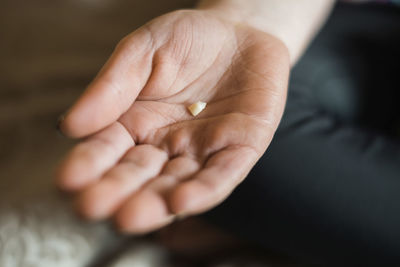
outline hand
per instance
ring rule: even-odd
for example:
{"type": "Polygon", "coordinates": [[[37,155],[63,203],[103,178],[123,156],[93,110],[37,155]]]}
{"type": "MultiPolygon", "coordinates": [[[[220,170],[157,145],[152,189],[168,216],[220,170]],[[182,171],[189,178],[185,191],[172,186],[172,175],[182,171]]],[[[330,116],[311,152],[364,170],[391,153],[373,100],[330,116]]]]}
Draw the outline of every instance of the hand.
{"type": "Polygon", "coordinates": [[[66,115],[60,126],[65,134],[72,137],[87,137],[71,151],[59,168],[58,181],[62,189],[78,192],[78,207],[83,215],[92,219],[103,219],[113,216],[122,231],[133,233],[148,232],[170,223],[176,216],[196,214],[206,211],[223,201],[245,177],[267,148],[279,123],[284,108],[290,64],[287,49],[278,39],[248,26],[226,21],[206,11],[175,11],[155,19],[122,40],[107,63],[85,92],[66,115]],[[207,107],[195,118],[187,111],[187,106],[198,101],[208,102],[207,107]]]}

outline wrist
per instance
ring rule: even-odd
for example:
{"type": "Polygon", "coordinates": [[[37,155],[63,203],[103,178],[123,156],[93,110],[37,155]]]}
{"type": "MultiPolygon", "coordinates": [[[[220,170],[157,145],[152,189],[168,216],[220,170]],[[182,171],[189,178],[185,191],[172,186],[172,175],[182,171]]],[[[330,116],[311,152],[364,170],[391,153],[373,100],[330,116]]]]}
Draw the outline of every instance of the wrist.
{"type": "Polygon", "coordinates": [[[203,0],[198,4],[197,8],[211,13],[227,21],[237,24],[243,24],[260,30],[273,36],[280,40],[287,48],[290,55],[291,64],[294,65],[303,52],[314,35],[322,24],[329,12],[334,1],[332,0],[237,0],[203,0]]]}

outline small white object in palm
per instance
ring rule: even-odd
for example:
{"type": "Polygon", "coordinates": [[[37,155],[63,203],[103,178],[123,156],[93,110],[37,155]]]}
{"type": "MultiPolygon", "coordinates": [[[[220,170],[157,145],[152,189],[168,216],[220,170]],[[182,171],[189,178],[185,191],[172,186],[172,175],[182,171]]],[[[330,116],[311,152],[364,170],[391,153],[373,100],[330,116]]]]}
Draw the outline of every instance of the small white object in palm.
{"type": "Polygon", "coordinates": [[[193,116],[196,116],[206,107],[207,103],[199,101],[198,102],[191,104],[193,105],[188,106],[188,110],[190,111],[193,116]]]}

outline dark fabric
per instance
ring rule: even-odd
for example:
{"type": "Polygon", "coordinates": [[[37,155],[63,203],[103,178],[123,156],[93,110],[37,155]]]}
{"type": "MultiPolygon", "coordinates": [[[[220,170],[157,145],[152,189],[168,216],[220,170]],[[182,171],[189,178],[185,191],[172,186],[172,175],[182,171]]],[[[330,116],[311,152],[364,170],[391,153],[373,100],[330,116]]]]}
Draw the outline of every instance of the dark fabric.
{"type": "Polygon", "coordinates": [[[377,5],[355,6],[342,4],[337,7],[329,21],[292,72],[287,105],[281,124],[271,145],[246,179],[225,202],[204,215],[206,219],[250,240],[257,242],[269,249],[285,253],[300,262],[328,263],[343,262],[400,262],[400,145],[399,132],[400,20],[399,10],[377,5]]]}

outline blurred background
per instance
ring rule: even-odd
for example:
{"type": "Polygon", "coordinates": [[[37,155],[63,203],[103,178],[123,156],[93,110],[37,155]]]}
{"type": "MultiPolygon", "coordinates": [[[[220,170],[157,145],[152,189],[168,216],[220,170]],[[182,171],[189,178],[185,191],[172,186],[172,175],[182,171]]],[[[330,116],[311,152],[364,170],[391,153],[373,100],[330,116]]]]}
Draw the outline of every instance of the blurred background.
{"type": "MultiPolygon", "coordinates": [[[[195,0],[39,0],[33,1],[19,0],[0,0],[0,207],[0,267],[27,266],[69,266],[170,266],[179,266],[171,260],[171,256],[162,244],[146,237],[131,240],[118,235],[105,223],[93,224],[82,222],[71,213],[70,202],[58,193],[53,184],[53,174],[55,167],[65,153],[74,144],[58,134],[55,127],[58,116],[65,111],[84,89],[104,63],[120,39],[154,17],[172,10],[194,6],[195,0]]],[[[236,266],[267,266],[266,262],[253,254],[251,261],[238,260],[236,266]]],[[[196,223],[188,223],[185,229],[187,234],[197,231],[198,236],[207,236],[196,223]]],[[[186,259],[186,266],[192,266],[198,259],[186,259]]],[[[160,239],[171,239],[174,235],[169,232],[160,239]]],[[[201,238],[196,240],[201,244],[201,238]]]]}

